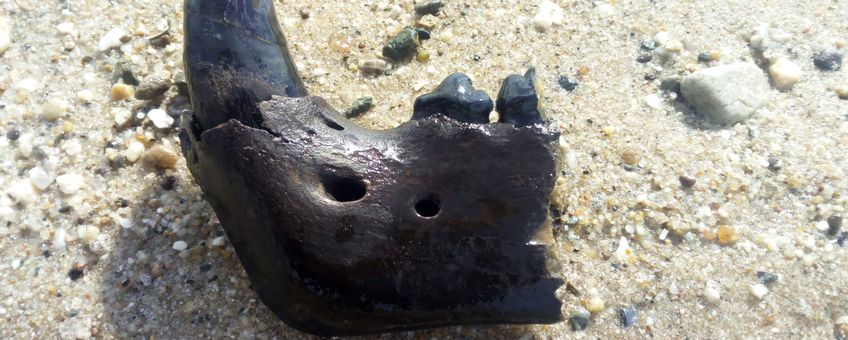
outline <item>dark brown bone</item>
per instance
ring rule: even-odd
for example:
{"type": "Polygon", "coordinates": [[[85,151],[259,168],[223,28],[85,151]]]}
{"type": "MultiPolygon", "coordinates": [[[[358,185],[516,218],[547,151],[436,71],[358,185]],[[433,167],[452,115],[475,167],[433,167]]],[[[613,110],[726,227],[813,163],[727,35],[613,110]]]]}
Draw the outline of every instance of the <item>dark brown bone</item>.
{"type": "MultiPolygon", "coordinates": [[[[563,283],[549,274],[547,258],[551,241],[548,223],[549,196],[555,183],[559,132],[551,120],[519,128],[511,124],[470,124],[438,114],[410,121],[388,131],[372,131],[352,124],[318,97],[260,99],[258,94],[286,94],[284,90],[266,90],[265,85],[248,97],[235,97],[225,90],[234,85],[210,81],[207,75],[236,72],[247,78],[236,85],[244,87],[261,68],[240,69],[241,65],[205,55],[195,64],[192,44],[206,41],[187,28],[187,63],[195,113],[184,118],[181,138],[188,165],[222,223],[260,298],[286,323],[301,330],[320,335],[353,335],[461,324],[508,323],[550,323],[559,321],[561,304],[553,293],[563,283]],[[230,113],[231,118],[213,126],[228,110],[211,106],[224,100],[239,100],[235,107],[250,111],[230,113]]],[[[255,1],[241,0],[209,1],[230,11],[257,6],[255,1]]],[[[263,76],[255,82],[274,85],[274,76],[263,76]]],[[[198,17],[187,14],[187,27],[198,17]]],[[[299,78],[281,81],[299,85],[299,78]]],[[[237,29],[232,24],[216,29],[237,29]]],[[[270,6],[270,1],[257,1],[263,6],[270,6]]],[[[245,42],[236,44],[244,51],[245,42]]]]}

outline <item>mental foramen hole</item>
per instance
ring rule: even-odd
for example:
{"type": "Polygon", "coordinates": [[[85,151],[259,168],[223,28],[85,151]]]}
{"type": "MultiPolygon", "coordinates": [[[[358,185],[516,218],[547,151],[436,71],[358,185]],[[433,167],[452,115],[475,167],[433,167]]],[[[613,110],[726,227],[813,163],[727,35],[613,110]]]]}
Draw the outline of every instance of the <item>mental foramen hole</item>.
{"type": "Polygon", "coordinates": [[[361,199],[367,194],[367,188],[365,183],[361,179],[331,176],[327,176],[322,180],[326,193],[339,202],[353,202],[361,199]]]}
{"type": "Polygon", "coordinates": [[[420,200],[416,203],[414,207],[417,214],[422,217],[427,218],[434,217],[439,214],[440,210],[440,201],[435,197],[431,195],[424,198],[420,200]]]}

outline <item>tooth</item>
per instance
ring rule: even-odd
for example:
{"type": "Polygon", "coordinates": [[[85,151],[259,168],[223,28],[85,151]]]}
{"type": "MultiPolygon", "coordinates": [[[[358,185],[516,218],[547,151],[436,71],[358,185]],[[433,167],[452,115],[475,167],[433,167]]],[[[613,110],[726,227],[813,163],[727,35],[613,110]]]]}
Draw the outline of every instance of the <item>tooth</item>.
{"type": "Polygon", "coordinates": [[[513,124],[517,127],[522,127],[542,123],[543,121],[543,109],[540,104],[540,97],[541,87],[537,81],[535,68],[531,67],[524,76],[516,75],[511,75],[505,79],[497,98],[497,110],[500,116],[499,122],[513,124]]]}
{"type": "Polygon", "coordinates": [[[446,78],[433,92],[417,98],[414,104],[414,109],[413,119],[421,119],[436,114],[441,114],[462,122],[483,124],[489,122],[489,114],[493,108],[493,101],[483,90],[475,90],[469,77],[461,73],[454,73],[446,78]]]}

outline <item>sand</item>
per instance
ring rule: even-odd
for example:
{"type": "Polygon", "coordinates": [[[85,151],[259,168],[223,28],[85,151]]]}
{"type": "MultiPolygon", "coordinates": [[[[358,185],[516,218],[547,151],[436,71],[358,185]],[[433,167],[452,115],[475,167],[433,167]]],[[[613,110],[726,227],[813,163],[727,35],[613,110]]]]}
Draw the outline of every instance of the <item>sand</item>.
{"type": "MultiPolygon", "coordinates": [[[[543,97],[549,117],[558,120],[563,131],[563,171],[555,197],[564,216],[555,233],[564,265],[561,274],[574,289],[561,291],[565,318],[582,305],[594,311],[586,331],[573,332],[569,323],[520,326],[467,326],[385,335],[381,338],[766,338],[835,338],[844,325],[836,324],[848,314],[848,250],[827,233],[827,218],[848,215],[848,101],[839,99],[834,89],[848,86],[848,70],[822,72],[813,65],[813,54],[827,47],[840,47],[848,37],[848,5],[837,1],[555,1],[564,11],[563,21],[540,32],[534,26],[538,1],[449,1],[423,48],[431,54],[430,62],[394,64],[390,76],[368,77],[355,70],[361,61],[378,57],[383,43],[398,29],[415,23],[412,1],[277,1],[279,16],[308,89],[342,111],[363,95],[373,96],[376,107],[355,121],[370,128],[390,128],[410,118],[413,99],[433,88],[448,74],[459,71],[471,75],[476,87],[495,95],[503,78],[535,65],[546,90],[543,97]],[[779,91],[772,83],[766,107],[744,122],[729,127],[711,125],[659,86],[663,79],[738,61],[754,61],[767,68],[748,42],[761,25],[768,23],[776,52],[800,66],[804,78],[790,89],[779,91]],[[350,35],[355,44],[347,56],[328,46],[332,35],[350,35]],[[657,37],[670,50],[649,52],[641,48],[642,40],[657,37]],[[636,323],[625,329],[619,318],[619,308],[636,309],[636,323]],[[777,275],[778,281],[759,287],[758,271],[777,275]],[[557,83],[562,75],[580,83],[571,93],[557,83]],[[696,180],[692,189],[682,189],[680,175],[696,180]],[[699,63],[698,54],[709,53],[718,60],[699,63]],[[636,62],[644,53],[654,56],[649,63],[636,62]]],[[[258,299],[215,217],[179,156],[174,167],[169,151],[178,150],[177,129],[156,127],[144,114],[155,107],[175,115],[190,107],[175,85],[159,100],[122,99],[121,87],[113,98],[112,86],[129,80],[115,75],[120,60],[140,79],[163,74],[176,81],[182,80],[182,5],[180,1],[7,1],[0,3],[0,15],[9,23],[11,43],[0,59],[0,188],[4,193],[0,205],[0,338],[308,338],[279,321],[258,299]],[[168,29],[169,45],[149,40],[168,29]],[[155,148],[159,154],[152,160],[141,155],[155,148]]]]}

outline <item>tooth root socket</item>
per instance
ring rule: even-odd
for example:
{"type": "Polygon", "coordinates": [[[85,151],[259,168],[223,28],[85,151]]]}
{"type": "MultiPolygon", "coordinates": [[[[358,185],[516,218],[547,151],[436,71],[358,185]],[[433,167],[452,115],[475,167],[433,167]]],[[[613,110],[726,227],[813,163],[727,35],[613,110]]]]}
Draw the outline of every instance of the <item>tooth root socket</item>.
{"type": "Polygon", "coordinates": [[[421,119],[437,114],[441,114],[461,122],[484,124],[489,122],[489,115],[493,108],[493,100],[483,91],[474,89],[471,79],[467,75],[460,73],[456,73],[449,76],[432,92],[417,98],[414,104],[414,110],[413,119],[421,119]]]}
{"type": "Polygon", "coordinates": [[[518,75],[511,75],[504,80],[497,98],[496,106],[500,116],[499,122],[504,123],[513,124],[517,127],[521,127],[538,124],[543,122],[543,112],[540,102],[539,90],[537,85],[535,68],[530,68],[524,76],[518,75]]]}

